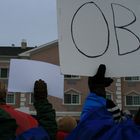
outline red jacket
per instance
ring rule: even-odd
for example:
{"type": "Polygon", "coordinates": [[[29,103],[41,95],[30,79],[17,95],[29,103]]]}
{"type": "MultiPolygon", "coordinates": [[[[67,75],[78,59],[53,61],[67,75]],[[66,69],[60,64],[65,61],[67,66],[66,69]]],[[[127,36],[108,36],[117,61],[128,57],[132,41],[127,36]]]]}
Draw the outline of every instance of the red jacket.
{"type": "Polygon", "coordinates": [[[67,137],[69,133],[64,132],[62,131],[58,131],[56,136],[56,140],[63,140],[67,137]]]}

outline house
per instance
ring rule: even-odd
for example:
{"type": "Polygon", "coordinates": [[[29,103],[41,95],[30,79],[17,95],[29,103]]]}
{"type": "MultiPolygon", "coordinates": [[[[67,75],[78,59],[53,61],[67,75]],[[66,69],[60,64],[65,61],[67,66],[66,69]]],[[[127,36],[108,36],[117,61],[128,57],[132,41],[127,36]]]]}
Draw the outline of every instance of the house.
{"type": "MultiPolygon", "coordinates": [[[[51,103],[52,103],[54,108],[55,108],[57,117],[68,115],[74,116],[77,119],[79,119],[84,101],[89,91],[88,92],[88,87],[87,83],[88,77],[84,76],[68,75],[64,75],[64,100],[61,99],[56,97],[49,96],[48,98],[51,103]]],[[[41,61],[46,62],[60,66],[59,57],[59,47],[58,40],[53,41],[33,48],[32,46],[31,48],[25,47],[24,49],[16,47],[0,47],[0,67],[1,73],[0,80],[4,80],[7,85],[8,78],[8,74],[7,76],[9,65],[10,58],[28,59],[41,61]],[[9,48],[15,48],[14,53],[16,54],[11,54],[11,52],[9,52],[9,48]],[[16,51],[19,49],[21,51],[16,51]],[[7,71],[5,69],[6,67],[7,71]],[[5,54],[8,53],[7,55],[5,54]]],[[[122,110],[129,110],[133,113],[135,113],[139,107],[140,105],[140,83],[139,76],[135,77],[120,77],[114,78],[113,77],[114,81],[110,87],[106,89],[107,93],[107,98],[114,100],[122,110]]],[[[27,94],[21,93],[17,93],[13,94],[8,94],[7,99],[7,103],[13,104],[12,105],[16,108],[18,108],[25,107],[29,109],[29,113],[34,114],[36,113],[32,103],[33,103],[32,93],[27,94]]]]}
{"type": "MultiPolygon", "coordinates": [[[[64,75],[64,100],[54,97],[48,97],[50,101],[53,105],[56,110],[57,117],[66,115],[70,115],[75,117],[78,119],[81,113],[82,107],[86,97],[89,91],[88,92],[88,87],[87,83],[88,77],[71,75],[64,75]]],[[[45,44],[44,44],[38,47],[28,51],[24,52],[18,55],[23,58],[26,57],[27,57],[32,60],[37,60],[54,64],[59,66],[60,65],[59,58],[59,49],[58,40],[56,40],[45,44]]],[[[111,88],[108,88],[107,92],[108,97],[113,98],[111,99],[115,98],[114,94],[115,96],[116,85],[114,84],[112,84],[111,88]]],[[[31,103],[30,107],[31,111],[33,109],[31,103]]]]}
{"type": "MultiPolygon", "coordinates": [[[[33,47],[27,47],[27,42],[24,40],[22,40],[21,45],[22,46],[18,47],[13,44],[10,46],[0,46],[0,82],[3,82],[7,88],[8,82],[8,75],[9,71],[10,59],[19,59],[21,58],[17,55],[19,54],[29,50],[33,49],[33,47]]],[[[12,94],[14,93],[10,94],[10,92],[7,96],[7,103],[12,105],[16,108],[19,108],[20,106],[20,93],[16,93],[12,94]]],[[[27,56],[26,59],[28,59],[27,56]]]]}

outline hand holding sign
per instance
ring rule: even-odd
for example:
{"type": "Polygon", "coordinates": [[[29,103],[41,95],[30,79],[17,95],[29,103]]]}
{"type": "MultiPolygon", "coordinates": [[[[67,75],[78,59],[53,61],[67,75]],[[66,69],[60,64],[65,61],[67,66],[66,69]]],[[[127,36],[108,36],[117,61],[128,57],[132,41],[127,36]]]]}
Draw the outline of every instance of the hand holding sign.
{"type": "Polygon", "coordinates": [[[34,97],[35,101],[42,101],[46,99],[48,94],[47,88],[47,84],[42,80],[40,79],[36,81],[35,80],[34,89],[34,97]]]}

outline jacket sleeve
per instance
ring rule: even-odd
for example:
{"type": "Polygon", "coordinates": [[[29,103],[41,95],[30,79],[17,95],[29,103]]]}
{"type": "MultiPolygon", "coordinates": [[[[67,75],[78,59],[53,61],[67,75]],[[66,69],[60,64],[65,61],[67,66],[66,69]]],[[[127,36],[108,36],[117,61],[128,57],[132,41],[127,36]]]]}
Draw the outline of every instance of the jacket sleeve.
{"type": "Polygon", "coordinates": [[[51,103],[49,103],[48,99],[46,99],[42,101],[36,101],[34,102],[34,106],[37,112],[37,118],[39,122],[40,125],[46,130],[49,135],[51,140],[55,140],[56,138],[57,127],[56,118],[55,110],[53,108],[51,103]]]}
{"type": "Polygon", "coordinates": [[[121,121],[126,119],[126,117],[122,115],[120,108],[111,100],[109,99],[107,99],[106,103],[107,111],[108,111],[112,114],[114,121],[118,123],[121,122],[121,121]]]}
{"type": "Polygon", "coordinates": [[[12,118],[11,117],[9,114],[2,109],[0,107],[0,139],[5,140],[14,139],[15,137],[17,127],[16,120],[12,118]]]}

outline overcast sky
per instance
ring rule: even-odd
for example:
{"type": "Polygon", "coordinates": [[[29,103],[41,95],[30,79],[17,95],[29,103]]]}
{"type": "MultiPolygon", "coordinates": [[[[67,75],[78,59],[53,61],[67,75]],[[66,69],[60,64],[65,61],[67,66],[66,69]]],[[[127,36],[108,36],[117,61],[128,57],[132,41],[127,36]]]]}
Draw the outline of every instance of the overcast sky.
{"type": "Polygon", "coordinates": [[[57,39],[58,39],[57,28],[57,15],[56,0],[0,0],[0,46],[8,46],[12,44],[15,44],[15,46],[19,46],[21,42],[22,39],[26,39],[28,46],[32,47],[41,45],[57,39]]]}

